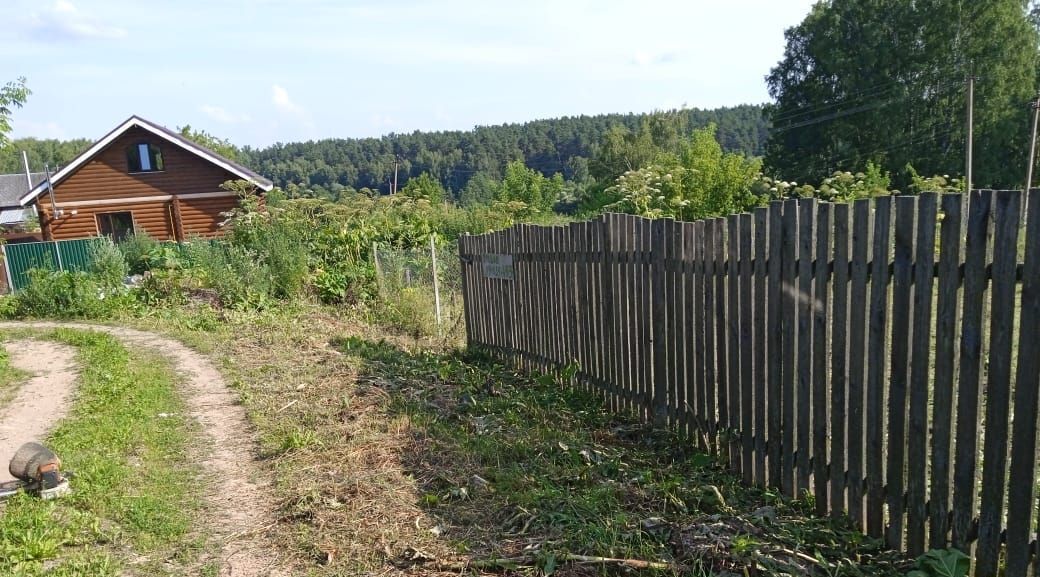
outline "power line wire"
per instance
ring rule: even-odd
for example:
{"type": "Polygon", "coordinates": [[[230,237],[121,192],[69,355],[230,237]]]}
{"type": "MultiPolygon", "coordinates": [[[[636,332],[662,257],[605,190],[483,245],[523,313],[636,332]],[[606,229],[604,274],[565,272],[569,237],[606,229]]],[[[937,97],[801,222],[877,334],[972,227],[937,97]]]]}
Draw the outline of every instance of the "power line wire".
{"type": "Polygon", "coordinates": [[[774,125],[787,121],[793,121],[796,117],[809,116],[827,110],[860,101],[869,98],[875,98],[899,88],[908,86],[906,79],[901,79],[877,84],[873,86],[847,93],[839,100],[806,107],[801,107],[770,118],[774,125]]]}
{"type": "Polygon", "coordinates": [[[924,96],[916,94],[909,94],[877,102],[856,106],[845,110],[841,110],[825,115],[779,127],[774,126],[770,131],[774,134],[781,134],[788,131],[829,121],[859,113],[883,107],[903,100],[932,98],[948,90],[952,87],[960,85],[961,81],[957,81],[938,86],[933,93],[928,96],[924,96]]]}

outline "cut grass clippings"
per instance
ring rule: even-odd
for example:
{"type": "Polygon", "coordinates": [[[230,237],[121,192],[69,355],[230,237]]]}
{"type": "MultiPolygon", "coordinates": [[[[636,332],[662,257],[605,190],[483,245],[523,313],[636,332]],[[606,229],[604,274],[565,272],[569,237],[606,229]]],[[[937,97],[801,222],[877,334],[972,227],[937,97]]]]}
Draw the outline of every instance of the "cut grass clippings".
{"type": "Polygon", "coordinates": [[[81,373],[71,409],[45,442],[62,459],[63,469],[74,473],[71,495],[56,501],[42,501],[22,494],[0,506],[0,574],[30,577],[38,575],[74,576],[116,576],[132,565],[134,574],[169,575],[171,565],[185,567],[196,563],[201,536],[192,533],[192,519],[198,508],[198,491],[193,485],[197,472],[187,460],[190,432],[171,367],[164,360],[137,350],[130,352],[113,337],[95,332],[60,329],[31,335],[75,346],[81,373]]]}
{"type": "Polygon", "coordinates": [[[487,359],[408,338],[398,338],[323,308],[229,316],[223,329],[192,334],[221,358],[262,438],[262,456],[275,472],[279,522],[272,530],[286,556],[294,560],[296,573],[320,576],[370,574],[425,575],[474,572],[587,575],[633,571],[698,575],[752,572],[760,574],[897,575],[907,566],[897,554],[882,552],[881,543],[863,536],[841,520],[813,518],[811,501],[785,501],[776,494],[746,487],[680,436],[650,429],[629,416],[609,414],[597,399],[546,377],[527,377],[487,359]]]}

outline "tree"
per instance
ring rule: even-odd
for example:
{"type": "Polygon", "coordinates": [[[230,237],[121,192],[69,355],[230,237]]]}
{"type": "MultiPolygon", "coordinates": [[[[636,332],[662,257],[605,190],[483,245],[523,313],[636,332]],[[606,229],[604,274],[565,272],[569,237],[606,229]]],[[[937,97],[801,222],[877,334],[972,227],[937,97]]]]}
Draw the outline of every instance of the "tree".
{"type": "Polygon", "coordinates": [[[441,184],[428,173],[424,172],[417,177],[409,179],[400,192],[403,196],[416,200],[425,200],[432,204],[441,204],[445,201],[446,193],[441,184]]]}
{"type": "Polygon", "coordinates": [[[8,146],[0,147],[0,174],[7,174],[20,172],[24,169],[21,151],[27,152],[30,165],[40,171],[45,163],[54,168],[66,165],[91,145],[92,141],[85,139],[60,140],[52,139],[40,139],[28,137],[13,139],[8,142],[8,146]]]}
{"type": "Polygon", "coordinates": [[[459,201],[462,206],[468,207],[478,205],[490,205],[497,195],[499,183],[494,179],[483,173],[478,173],[471,178],[462,190],[459,201]]]}
{"type": "Polygon", "coordinates": [[[679,142],[679,155],[661,156],[660,162],[621,174],[608,192],[619,199],[608,208],[647,217],[672,217],[684,220],[692,220],[741,212],[759,204],[762,199],[751,192],[761,168],[761,162],[736,153],[724,153],[717,139],[715,125],[695,131],[688,140],[679,142]]]}
{"type": "Polygon", "coordinates": [[[26,85],[26,79],[20,76],[17,80],[9,82],[0,88],[0,149],[4,148],[8,143],[8,135],[12,129],[11,124],[11,117],[13,113],[13,109],[22,107],[32,91],[26,85]]]}
{"type": "Polygon", "coordinates": [[[787,43],[783,58],[766,78],[774,104],[766,108],[773,127],[767,146],[766,163],[773,175],[805,181],[819,181],[839,170],[861,170],[869,160],[894,173],[899,187],[910,180],[901,170],[908,164],[932,174],[963,173],[966,109],[964,78],[973,71],[977,72],[975,120],[975,185],[980,186],[1021,185],[1028,139],[1028,102],[1036,86],[1037,29],[1031,23],[1025,0],[993,0],[985,2],[878,0],[825,0],[816,4],[803,22],[785,32],[787,43]]]}
{"type": "Polygon", "coordinates": [[[230,160],[235,161],[240,160],[240,152],[238,148],[228,140],[219,138],[210,134],[203,130],[199,130],[193,129],[190,125],[186,125],[178,129],[180,135],[230,160]]]}
{"type": "Polygon", "coordinates": [[[529,168],[519,159],[508,164],[506,168],[506,174],[498,190],[496,201],[517,207],[514,212],[521,216],[551,212],[553,207],[562,194],[564,182],[561,174],[557,173],[551,178],[547,178],[539,172],[529,168]]]}

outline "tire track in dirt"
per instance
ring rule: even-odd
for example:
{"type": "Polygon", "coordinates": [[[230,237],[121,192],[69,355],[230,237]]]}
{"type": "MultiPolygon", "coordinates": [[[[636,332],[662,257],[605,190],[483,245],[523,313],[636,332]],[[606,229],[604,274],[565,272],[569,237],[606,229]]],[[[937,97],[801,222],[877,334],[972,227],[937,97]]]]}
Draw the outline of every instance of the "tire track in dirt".
{"type": "Polygon", "coordinates": [[[269,501],[270,482],[260,471],[254,459],[255,441],[243,406],[239,403],[237,395],[228,389],[222,375],[208,359],[178,341],[151,333],[130,328],[73,323],[41,322],[2,322],[0,328],[30,328],[41,329],[64,328],[102,332],[114,336],[130,348],[143,347],[171,360],[177,373],[184,377],[183,395],[185,402],[207,439],[204,450],[193,456],[204,477],[206,509],[202,523],[211,532],[221,547],[220,575],[226,577],[280,577],[286,574],[275,548],[264,535],[274,522],[273,508],[269,501]]]}
{"type": "MultiPolygon", "coordinates": [[[[76,350],[72,347],[52,342],[33,339],[19,339],[3,343],[8,352],[11,366],[26,372],[29,376],[19,387],[13,400],[0,409],[0,462],[6,463],[23,443],[31,441],[42,441],[45,436],[66,414],[78,372],[75,362],[76,350]]],[[[0,468],[0,482],[13,480],[6,465],[0,468]]]]}

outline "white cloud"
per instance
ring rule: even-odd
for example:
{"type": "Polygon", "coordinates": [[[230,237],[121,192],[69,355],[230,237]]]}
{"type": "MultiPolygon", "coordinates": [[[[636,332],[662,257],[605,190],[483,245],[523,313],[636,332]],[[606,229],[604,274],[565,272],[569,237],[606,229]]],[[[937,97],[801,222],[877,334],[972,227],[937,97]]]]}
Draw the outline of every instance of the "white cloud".
{"type": "Polygon", "coordinates": [[[109,24],[82,12],[69,0],[57,0],[53,5],[38,12],[34,12],[28,16],[26,30],[33,38],[49,41],[74,41],[88,39],[118,39],[127,36],[127,31],[123,28],[109,24]]]}
{"type": "Polygon", "coordinates": [[[230,124],[249,122],[251,119],[247,114],[235,114],[228,111],[221,107],[205,104],[200,107],[200,110],[209,117],[214,120],[221,123],[230,124]]]}
{"type": "Polygon", "coordinates": [[[284,87],[276,84],[272,86],[272,102],[277,108],[287,113],[300,114],[304,112],[303,109],[296,104],[291,100],[287,91],[284,87]]]}
{"type": "Polygon", "coordinates": [[[315,131],[315,125],[308,111],[301,106],[292,101],[287,90],[280,85],[276,84],[272,86],[272,102],[276,108],[280,111],[283,118],[286,122],[290,122],[296,129],[311,138],[315,131]]]}

